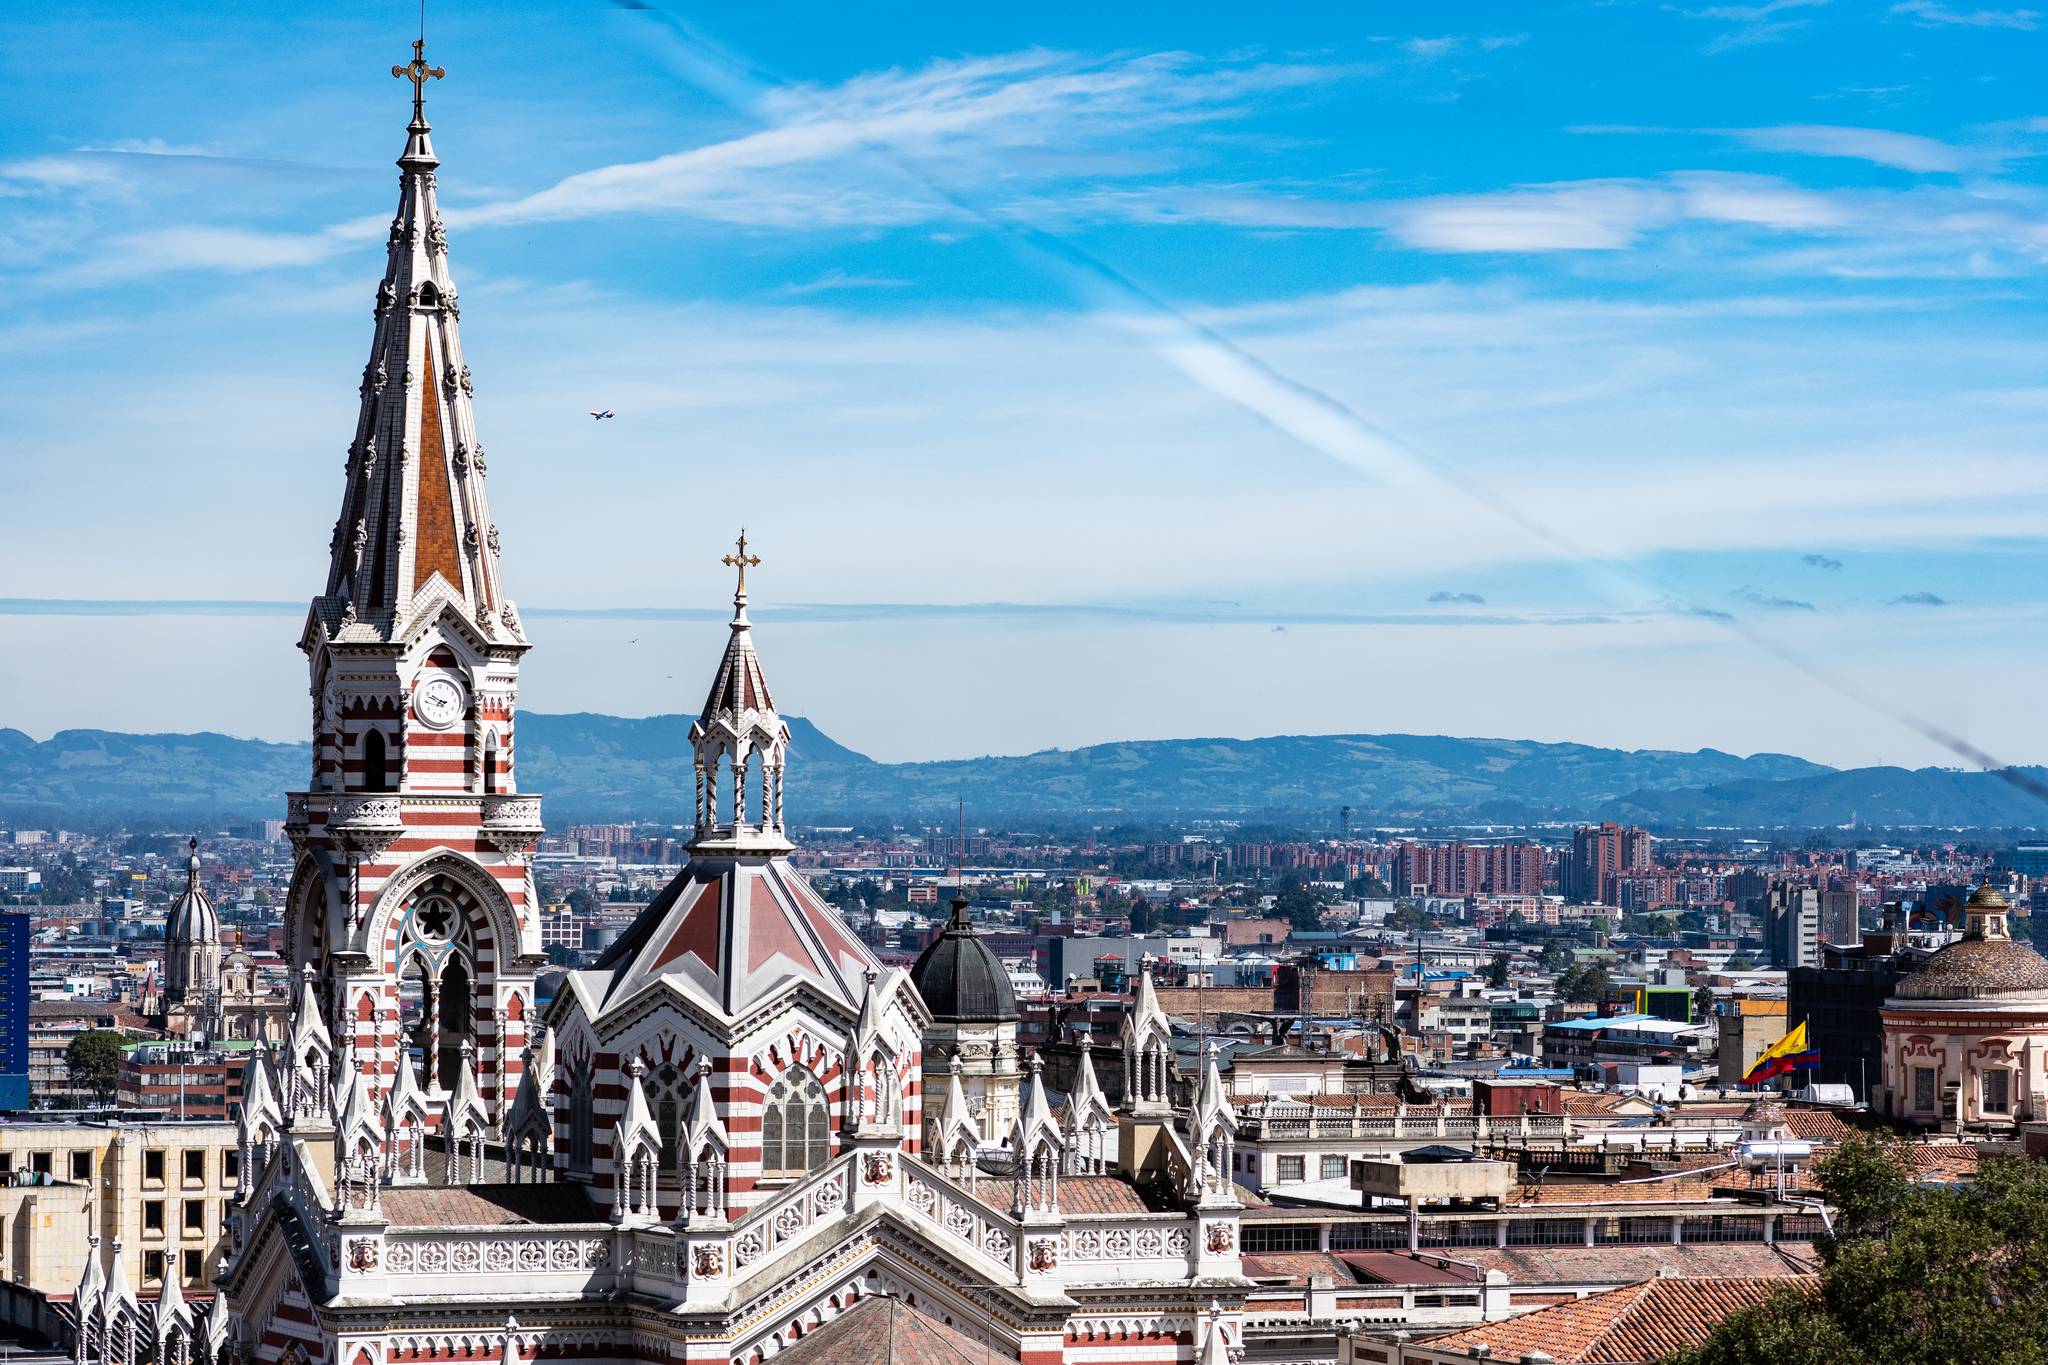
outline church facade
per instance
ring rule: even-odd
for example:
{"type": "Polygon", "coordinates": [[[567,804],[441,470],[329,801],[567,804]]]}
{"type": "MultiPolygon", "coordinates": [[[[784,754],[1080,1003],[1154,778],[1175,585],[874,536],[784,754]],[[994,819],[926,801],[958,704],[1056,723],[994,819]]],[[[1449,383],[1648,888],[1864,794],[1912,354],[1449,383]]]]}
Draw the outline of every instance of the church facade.
{"type": "Polygon", "coordinates": [[[414,48],[414,108],[329,573],[305,620],[315,754],[308,788],[288,798],[297,865],[286,913],[288,951],[299,978],[285,1047],[251,1064],[225,1266],[212,1305],[143,1308],[90,1257],[77,1300],[77,1365],[425,1365],[769,1360],[887,1302],[989,1358],[1032,1362],[1229,1361],[1241,1354],[1245,1296],[1233,1170],[1236,1119],[1211,1058],[1190,1110],[1170,1104],[1171,1034],[1146,976],[1125,1030],[1123,1105],[1106,1103],[1087,1050],[1072,1093],[1057,1098],[1014,1048],[1014,1001],[976,996],[971,922],[956,908],[946,1017],[938,1020],[909,973],[884,968],[790,864],[784,785],[799,780],[748,621],[744,537],[729,637],[693,731],[695,831],[690,862],[595,966],[566,973],[544,1003],[529,853],[541,829],[538,797],[517,785],[517,672],[529,644],[503,583],[436,188],[437,162],[419,93],[434,71],[414,48]]]}

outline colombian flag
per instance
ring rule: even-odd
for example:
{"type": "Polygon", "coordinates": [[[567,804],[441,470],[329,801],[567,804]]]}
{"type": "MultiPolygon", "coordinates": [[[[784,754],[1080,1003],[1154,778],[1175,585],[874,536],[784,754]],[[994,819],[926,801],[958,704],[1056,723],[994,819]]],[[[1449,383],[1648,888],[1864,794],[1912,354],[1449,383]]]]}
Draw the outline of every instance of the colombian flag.
{"type": "Polygon", "coordinates": [[[1751,1084],[1801,1069],[1816,1068],[1820,1060],[1818,1051],[1810,1049],[1807,1042],[1807,1024],[1803,1022],[1765,1050],[1743,1078],[1745,1084],[1751,1084]]]}

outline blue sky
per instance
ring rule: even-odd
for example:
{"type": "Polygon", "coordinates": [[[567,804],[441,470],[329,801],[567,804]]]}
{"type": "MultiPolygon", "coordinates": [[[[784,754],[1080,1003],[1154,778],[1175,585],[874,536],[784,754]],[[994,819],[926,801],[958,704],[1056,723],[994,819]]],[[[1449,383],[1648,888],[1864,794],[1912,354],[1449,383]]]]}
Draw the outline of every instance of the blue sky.
{"type": "MultiPolygon", "coordinates": [[[[2048,761],[2040,571],[2048,514],[2043,319],[2046,15],[2017,7],[1773,0],[1757,4],[888,7],[518,7],[436,4],[428,20],[431,116],[508,581],[536,629],[523,703],[634,714],[693,708],[719,643],[725,545],[743,523],[767,560],[755,583],[763,651],[784,703],[860,749],[900,759],[1187,734],[1402,730],[1804,753],[1834,763],[1948,761],[1889,711],[1922,718],[2012,761],[2048,761]]],[[[296,608],[320,581],[403,138],[411,5],[44,5],[0,20],[0,487],[0,725],[226,730],[289,739],[305,730],[296,608]],[[283,607],[109,609],[108,601],[285,603],[283,607]]]]}

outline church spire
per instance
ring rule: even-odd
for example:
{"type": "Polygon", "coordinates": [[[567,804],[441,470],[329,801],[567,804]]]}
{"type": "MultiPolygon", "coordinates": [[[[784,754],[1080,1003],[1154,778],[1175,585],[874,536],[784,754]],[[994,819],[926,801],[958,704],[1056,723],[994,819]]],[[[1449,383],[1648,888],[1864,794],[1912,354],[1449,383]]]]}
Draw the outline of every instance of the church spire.
{"type": "Polygon", "coordinates": [[[423,107],[423,86],[446,72],[427,65],[418,41],[411,64],[392,67],[393,75],[414,82],[413,115],[400,159],[400,198],[387,241],[387,267],[377,292],[373,347],[361,384],[358,422],[348,451],[345,495],[331,544],[330,571],[315,613],[334,639],[356,643],[382,643],[408,635],[414,623],[451,603],[487,645],[524,647],[518,618],[499,581],[498,538],[485,495],[483,452],[476,433],[469,372],[463,361],[456,290],[448,269],[446,228],[437,208],[436,157],[423,107]]]}
{"type": "Polygon", "coordinates": [[[746,570],[761,565],[761,556],[750,554],[744,530],[736,541],[736,553],[725,555],[721,563],[738,571],[729,639],[700,716],[691,731],[696,781],[696,836],[692,847],[704,852],[773,855],[790,852],[783,824],[783,776],[790,736],[787,725],[778,716],[753,643],[747,609],[746,570]]]}

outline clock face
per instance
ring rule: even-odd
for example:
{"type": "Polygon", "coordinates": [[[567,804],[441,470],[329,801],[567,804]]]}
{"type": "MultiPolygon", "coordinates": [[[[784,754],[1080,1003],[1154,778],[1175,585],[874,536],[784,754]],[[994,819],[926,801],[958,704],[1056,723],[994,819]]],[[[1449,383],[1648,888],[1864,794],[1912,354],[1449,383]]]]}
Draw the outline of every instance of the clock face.
{"type": "Polygon", "coordinates": [[[453,681],[444,677],[436,677],[423,684],[416,693],[415,708],[421,720],[433,728],[444,728],[452,724],[460,717],[463,706],[463,690],[453,681]]]}

